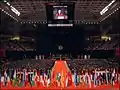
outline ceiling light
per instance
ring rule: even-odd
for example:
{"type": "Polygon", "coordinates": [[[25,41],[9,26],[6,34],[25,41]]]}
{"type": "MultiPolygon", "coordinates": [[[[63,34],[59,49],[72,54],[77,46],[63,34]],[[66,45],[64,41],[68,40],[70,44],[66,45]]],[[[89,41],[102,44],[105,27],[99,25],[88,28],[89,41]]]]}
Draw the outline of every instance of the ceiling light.
{"type": "Polygon", "coordinates": [[[102,15],[107,12],[110,7],[115,1],[116,0],[112,0],[110,4],[105,7],[100,13],[100,15],[102,15]]]}
{"type": "Polygon", "coordinates": [[[12,6],[10,6],[12,11],[19,16],[20,16],[20,12],[12,6]]]}
{"type": "Polygon", "coordinates": [[[4,0],[4,2],[8,2],[5,0],[4,0]]]}
{"type": "Polygon", "coordinates": [[[108,11],[108,7],[106,7],[99,13],[102,15],[106,12],[108,11]]]}
{"type": "Polygon", "coordinates": [[[20,16],[20,12],[15,8],[11,5],[10,4],[10,3],[5,0],[4,1],[9,7],[10,5],[11,10],[17,15],[20,16]]]}
{"type": "Polygon", "coordinates": [[[5,3],[9,6],[10,6],[10,3],[9,2],[5,3]]]}

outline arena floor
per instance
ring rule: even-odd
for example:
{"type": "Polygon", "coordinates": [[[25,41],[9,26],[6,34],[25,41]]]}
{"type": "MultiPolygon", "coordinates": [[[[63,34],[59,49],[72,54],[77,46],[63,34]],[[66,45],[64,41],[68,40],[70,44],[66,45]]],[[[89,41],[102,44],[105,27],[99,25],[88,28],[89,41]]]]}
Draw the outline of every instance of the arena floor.
{"type": "MultiPolygon", "coordinates": [[[[109,84],[108,85],[104,85],[98,86],[95,88],[93,84],[92,84],[91,88],[90,88],[83,84],[84,85],[80,85],[76,87],[72,86],[70,86],[66,88],[59,88],[51,85],[50,87],[44,87],[40,86],[36,87],[38,86],[30,87],[30,85],[29,85],[25,87],[15,87],[11,86],[7,87],[1,87],[1,89],[0,90],[22,90],[20,89],[25,90],[50,90],[54,89],[61,90],[71,90],[69,89],[78,90],[120,90],[120,84],[116,84],[113,86],[109,84]]],[[[52,69],[52,76],[53,74],[56,75],[56,72],[60,72],[64,74],[62,76],[66,77],[65,76],[67,71],[69,71],[69,69],[65,61],[64,61],[58,60],[60,61],[56,61],[54,67],[52,69]]],[[[63,80],[63,83],[66,83],[64,81],[66,80],[63,80]]]]}
{"type": "Polygon", "coordinates": [[[4,87],[0,89],[1,90],[22,90],[20,89],[25,90],[56,90],[54,89],[59,90],[71,90],[69,89],[78,90],[120,90],[120,87],[117,85],[113,87],[111,86],[98,87],[94,88],[88,88],[82,87],[84,88],[80,87],[76,87],[75,89],[75,87],[61,88],[53,88],[55,87],[51,88],[53,87],[47,88],[41,88],[43,87],[39,88],[40,87],[36,88],[38,87],[31,88],[29,87],[23,88],[16,88],[18,87],[14,88],[6,88],[4,87]]]}

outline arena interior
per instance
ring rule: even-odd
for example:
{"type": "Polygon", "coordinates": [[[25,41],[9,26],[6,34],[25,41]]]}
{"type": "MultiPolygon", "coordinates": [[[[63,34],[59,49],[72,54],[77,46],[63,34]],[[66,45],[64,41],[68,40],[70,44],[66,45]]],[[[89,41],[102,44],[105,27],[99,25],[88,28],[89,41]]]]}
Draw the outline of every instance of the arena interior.
{"type": "Polygon", "coordinates": [[[25,90],[42,90],[46,89],[48,90],[52,89],[67,90],[73,89],[82,90],[120,90],[120,0],[0,0],[0,90],[16,90],[20,89],[25,90]]]}

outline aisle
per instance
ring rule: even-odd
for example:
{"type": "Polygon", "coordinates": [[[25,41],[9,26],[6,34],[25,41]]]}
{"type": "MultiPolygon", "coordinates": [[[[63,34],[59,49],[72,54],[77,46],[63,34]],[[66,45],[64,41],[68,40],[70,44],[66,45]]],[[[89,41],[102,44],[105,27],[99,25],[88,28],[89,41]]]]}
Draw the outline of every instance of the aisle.
{"type": "Polygon", "coordinates": [[[56,77],[59,72],[61,76],[61,83],[65,85],[62,85],[62,87],[66,87],[65,86],[66,81],[65,83],[68,72],[70,72],[70,71],[66,63],[66,61],[58,60],[59,61],[55,61],[55,64],[52,69],[52,76],[51,74],[52,79],[52,83],[54,83],[55,80],[56,82],[56,77]]]}

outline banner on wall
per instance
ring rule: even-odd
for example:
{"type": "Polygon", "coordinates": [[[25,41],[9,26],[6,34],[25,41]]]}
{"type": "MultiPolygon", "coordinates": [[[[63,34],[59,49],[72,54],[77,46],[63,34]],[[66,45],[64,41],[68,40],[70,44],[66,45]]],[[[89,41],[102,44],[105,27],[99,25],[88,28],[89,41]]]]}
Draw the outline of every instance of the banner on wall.
{"type": "Polygon", "coordinates": [[[116,56],[119,57],[120,57],[120,47],[116,48],[116,56]]]}
{"type": "Polygon", "coordinates": [[[5,57],[5,50],[1,48],[0,49],[0,57],[5,57]]]}

